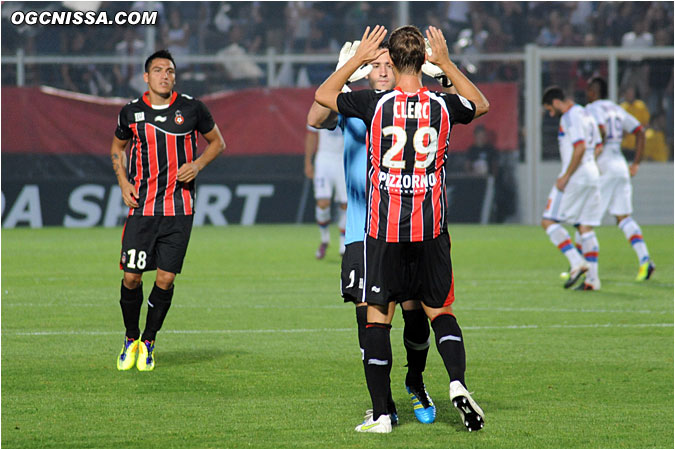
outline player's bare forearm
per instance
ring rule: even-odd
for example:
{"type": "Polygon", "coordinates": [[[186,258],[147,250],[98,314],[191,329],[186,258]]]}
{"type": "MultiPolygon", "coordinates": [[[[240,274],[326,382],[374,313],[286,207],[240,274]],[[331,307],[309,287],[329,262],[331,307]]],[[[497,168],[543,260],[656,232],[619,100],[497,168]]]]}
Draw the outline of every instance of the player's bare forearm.
{"type": "Polygon", "coordinates": [[[330,128],[334,128],[337,123],[337,113],[315,102],[314,101],[307,116],[307,124],[312,127],[319,129],[330,128]]]}
{"type": "Polygon", "coordinates": [[[337,97],[342,92],[342,88],[353,73],[364,63],[356,60],[356,55],[347,61],[340,69],[335,72],[319,86],[315,93],[315,102],[324,107],[338,114],[337,103],[337,97]]]}
{"type": "Polygon", "coordinates": [[[580,142],[575,144],[571,160],[565,173],[558,180],[559,182],[564,179],[564,183],[561,188],[559,183],[558,187],[560,190],[564,190],[564,188],[571,177],[581,164],[582,159],[585,152],[585,142],[580,142]]]}
{"type": "Polygon", "coordinates": [[[113,170],[119,183],[122,181],[128,182],[126,160],[126,147],[129,140],[121,140],[114,136],[111,148],[111,157],[113,170]]]}
{"type": "Polygon", "coordinates": [[[213,129],[207,133],[203,135],[208,144],[204,152],[196,159],[193,162],[182,165],[179,169],[177,175],[177,181],[184,183],[190,182],[195,179],[199,172],[212,162],[216,157],[224,151],[226,145],[217,125],[215,125],[213,129]]]}
{"type": "Polygon", "coordinates": [[[490,107],[489,102],[482,93],[457,67],[450,59],[446,42],[442,32],[437,28],[430,26],[426,33],[428,39],[432,50],[432,55],[427,57],[428,61],[436,65],[442,70],[452,83],[455,88],[457,93],[470,100],[476,105],[476,112],[474,118],[480,117],[488,112],[490,107]]]}
{"type": "Polygon", "coordinates": [[[305,152],[304,169],[306,177],[311,179],[314,175],[313,158],[314,154],[316,151],[318,143],[318,134],[314,132],[308,131],[305,138],[305,152]]]}
{"type": "Polygon", "coordinates": [[[347,61],[343,66],[332,74],[317,90],[315,94],[315,101],[321,105],[337,113],[337,98],[350,76],[361,66],[375,60],[387,50],[378,48],[386,35],[387,31],[383,26],[377,25],[371,30],[369,26],[365,30],[359,46],[354,56],[347,61]]]}
{"type": "Polygon", "coordinates": [[[638,165],[640,164],[644,154],[644,150],[645,146],[646,136],[645,132],[643,128],[639,128],[636,132],[636,151],[633,164],[638,165]]]}
{"type": "Polygon", "coordinates": [[[135,186],[128,181],[126,158],[126,154],[125,150],[128,142],[128,140],[121,140],[114,136],[111,148],[111,158],[114,171],[118,181],[122,195],[122,199],[126,205],[132,208],[136,208],[139,206],[137,202],[138,196],[135,186]]]}
{"type": "Polygon", "coordinates": [[[489,102],[483,94],[459,69],[455,64],[448,60],[448,63],[439,66],[450,80],[455,88],[457,93],[470,100],[476,105],[476,112],[474,118],[477,118],[487,113],[490,108],[489,102]]]}

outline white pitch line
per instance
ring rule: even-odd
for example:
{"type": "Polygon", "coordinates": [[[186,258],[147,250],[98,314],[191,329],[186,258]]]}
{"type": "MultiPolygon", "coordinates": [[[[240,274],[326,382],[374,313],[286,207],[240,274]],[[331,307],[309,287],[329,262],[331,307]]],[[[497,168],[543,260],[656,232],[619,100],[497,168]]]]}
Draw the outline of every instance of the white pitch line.
{"type": "MultiPolygon", "coordinates": [[[[465,306],[460,304],[454,308],[458,311],[484,311],[507,312],[534,312],[575,313],[624,314],[665,314],[672,315],[674,310],[655,310],[643,309],[639,310],[625,309],[603,309],[581,308],[547,308],[525,307],[521,308],[515,307],[481,307],[465,306]]],[[[275,304],[265,305],[260,305],[230,304],[227,303],[223,304],[210,304],[206,306],[202,304],[172,304],[172,308],[209,309],[227,309],[240,307],[250,309],[340,309],[348,307],[343,304],[319,305],[304,305],[296,306],[275,304]]],[[[46,307],[50,306],[57,307],[87,307],[116,306],[116,304],[104,304],[53,302],[41,304],[39,303],[11,303],[3,302],[2,307],[46,307]]]]}
{"type": "MultiPolygon", "coordinates": [[[[463,327],[463,330],[479,331],[484,330],[510,330],[533,329],[550,329],[603,328],[672,328],[674,324],[670,323],[632,324],[618,324],[606,323],[604,324],[579,324],[565,325],[561,324],[545,325],[517,325],[495,326],[469,326],[463,327]]],[[[353,332],[356,328],[318,328],[316,329],[250,329],[200,330],[164,330],[161,334],[253,334],[276,333],[314,333],[337,332],[353,332]]],[[[91,336],[120,335],[121,331],[72,331],[49,331],[19,332],[3,331],[2,336],[67,336],[84,335],[91,336]]],[[[393,328],[401,332],[402,328],[393,328]]]]}

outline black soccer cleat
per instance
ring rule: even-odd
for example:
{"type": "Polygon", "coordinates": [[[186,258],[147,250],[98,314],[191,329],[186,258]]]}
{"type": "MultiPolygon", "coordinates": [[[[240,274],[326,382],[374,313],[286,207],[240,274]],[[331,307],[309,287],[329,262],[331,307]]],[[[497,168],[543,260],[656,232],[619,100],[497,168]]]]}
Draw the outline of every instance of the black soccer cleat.
{"type": "Polygon", "coordinates": [[[483,428],[485,422],[484,417],[484,413],[480,407],[472,398],[470,394],[462,384],[460,381],[455,380],[450,383],[450,398],[453,404],[460,414],[463,422],[469,432],[479,430],[483,428]]]}

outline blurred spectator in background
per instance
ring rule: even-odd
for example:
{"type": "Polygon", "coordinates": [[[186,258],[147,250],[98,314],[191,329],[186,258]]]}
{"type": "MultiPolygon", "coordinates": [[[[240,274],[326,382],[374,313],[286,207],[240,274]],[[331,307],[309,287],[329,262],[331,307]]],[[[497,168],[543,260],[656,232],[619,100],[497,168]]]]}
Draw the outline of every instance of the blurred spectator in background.
{"type": "Polygon", "coordinates": [[[647,17],[639,17],[634,23],[633,28],[622,36],[621,44],[623,47],[634,48],[643,48],[652,46],[654,39],[652,33],[649,32],[648,27],[649,22],[647,17]]]}
{"type": "MultiPolygon", "coordinates": [[[[62,64],[60,67],[64,88],[70,91],[84,93],[92,95],[103,96],[112,94],[112,84],[99,72],[94,64],[62,64]]],[[[64,39],[64,45],[66,50],[63,54],[77,56],[82,56],[88,53],[86,45],[87,38],[84,30],[78,30],[67,39],[64,39]]]]}
{"type": "Polygon", "coordinates": [[[535,41],[538,45],[546,47],[559,45],[562,38],[562,21],[558,10],[552,10],[548,16],[548,22],[541,28],[535,41]]]}
{"type": "Polygon", "coordinates": [[[466,172],[477,175],[491,175],[496,177],[498,172],[498,153],[490,139],[488,132],[483,125],[477,125],[474,129],[474,142],[467,152],[465,167],[466,172]]]}
{"type": "MultiPolygon", "coordinates": [[[[672,109],[673,101],[672,88],[670,94],[666,93],[670,84],[672,87],[673,67],[673,60],[659,58],[645,60],[644,65],[646,69],[646,99],[649,110],[655,111],[672,109]]],[[[664,28],[657,30],[654,36],[654,42],[655,46],[673,46],[673,30],[671,25],[670,29],[664,28]]]]}
{"type": "MultiPolygon", "coordinates": [[[[117,64],[113,65],[113,72],[115,79],[115,95],[122,97],[135,97],[139,94],[145,92],[146,85],[143,79],[143,74],[144,70],[143,63],[140,59],[139,61],[126,64],[117,64]]],[[[145,50],[145,43],[137,35],[134,27],[126,27],[124,30],[123,40],[116,44],[115,49],[115,54],[119,56],[134,57],[143,57],[145,50]]]]}
{"type": "MultiPolygon", "coordinates": [[[[643,127],[647,128],[650,120],[650,114],[645,102],[638,98],[637,88],[633,86],[628,86],[624,92],[623,98],[624,100],[620,106],[637,119],[643,127]]],[[[634,135],[630,134],[625,136],[622,142],[622,151],[627,160],[632,161],[635,155],[636,143],[636,139],[634,135]]]]}
{"type": "Polygon", "coordinates": [[[285,9],[286,25],[286,34],[285,51],[291,53],[299,53],[305,50],[311,29],[312,2],[288,1],[285,9]]]}
{"type": "Polygon", "coordinates": [[[500,4],[503,10],[502,17],[499,19],[506,34],[511,37],[511,49],[516,48],[523,48],[527,43],[531,42],[531,31],[527,24],[527,18],[526,11],[527,7],[525,2],[512,1],[508,1],[500,4]]]}
{"type": "Polygon", "coordinates": [[[180,10],[176,7],[171,9],[169,16],[169,21],[168,25],[164,26],[162,32],[162,36],[164,44],[163,47],[169,50],[170,53],[176,58],[189,53],[190,29],[189,25],[185,22],[182,19],[180,10]]]}
{"type": "Polygon", "coordinates": [[[243,29],[239,24],[231,26],[228,36],[228,45],[216,54],[221,61],[225,72],[225,76],[228,81],[227,87],[231,88],[244,87],[251,84],[258,84],[265,74],[263,70],[250,58],[244,46],[246,41],[243,29]]]}
{"type": "Polygon", "coordinates": [[[664,162],[672,159],[671,147],[672,145],[672,135],[669,143],[666,137],[666,116],[664,112],[660,111],[652,117],[649,128],[646,131],[645,151],[644,160],[651,161],[657,161],[664,162]]]}
{"type": "Polygon", "coordinates": [[[445,16],[446,20],[443,29],[446,39],[451,42],[456,40],[461,30],[468,28],[470,26],[469,19],[469,15],[470,11],[469,2],[465,1],[450,1],[448,2],[444,2],[445,8],[445,16]]]}

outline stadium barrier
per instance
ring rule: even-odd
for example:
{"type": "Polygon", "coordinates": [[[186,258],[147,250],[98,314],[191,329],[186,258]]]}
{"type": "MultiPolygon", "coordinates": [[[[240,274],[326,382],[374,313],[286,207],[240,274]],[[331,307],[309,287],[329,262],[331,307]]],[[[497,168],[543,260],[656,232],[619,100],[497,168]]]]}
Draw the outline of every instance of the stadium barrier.
{"type": "MultiPolygon", "coordinates": [[[[122,225],[129,211],[122,201],[121,192],[104,156],[73,156],[66,158],[53,155],[32,155],[32,168],[21,167],[26,159],[12,155],[2,154],[2,226],[6,228],[25,227],[38,228],[46,226],[83,227],[103,226],[113,227],[122,225]],[[51,170],[59,165],[67,170],[51,170]]],[[[200,174],[196,187],[195,210],[195,225],[226,225],[231,224],[252,225],[258,223],[310,223],[314,221],[314,210],[310,184],[303,176],[303,157],[298,155],[269,155],[265,156],[237,156],[217,159],[200,174]]],[[[489,212],[486,208],[493,194],[493,182],[491,177],[477,176],[447,176],[447,186],[449,210],[448,218],[450,222],[486,223],[489,212]]]]}
{"type": "MultiPolygon", "coordinates": [[[[122,201],[111,166],[109,154],[117,114],[126,101],[121,99],[106,99],[45,88],[4,88],[2,101],[2,227],[31,226],[57,226],[80,227],[121,225],[128,212],[122,201]]],[[[311,183],[304,178],[303,169],[306,114],[313,100],[314,88],[282,88],[278,89],[251,89],[203,97],[227,142],[226,154],[218,158],[198,176],[195,224],[236,224],[313,222],[311,183]]],[[[449,221],[487,223],[494,194],[494,179],[484,176],[448,175],[449,221]]],[[[494,120],[482,124],[497,137],[497,149],[505,151],[517,148],[517,115],[507,106],[516,101],[517,89],[514,83],[494,83],[482,87],[494,99],[498,99],[494,120]]],[[[465,151],[472,143],[473,125],[458,127],[453,135],[451,152],[465,151]]],[[[202,151],[206,143],[200,142],[202,151]]]]}

